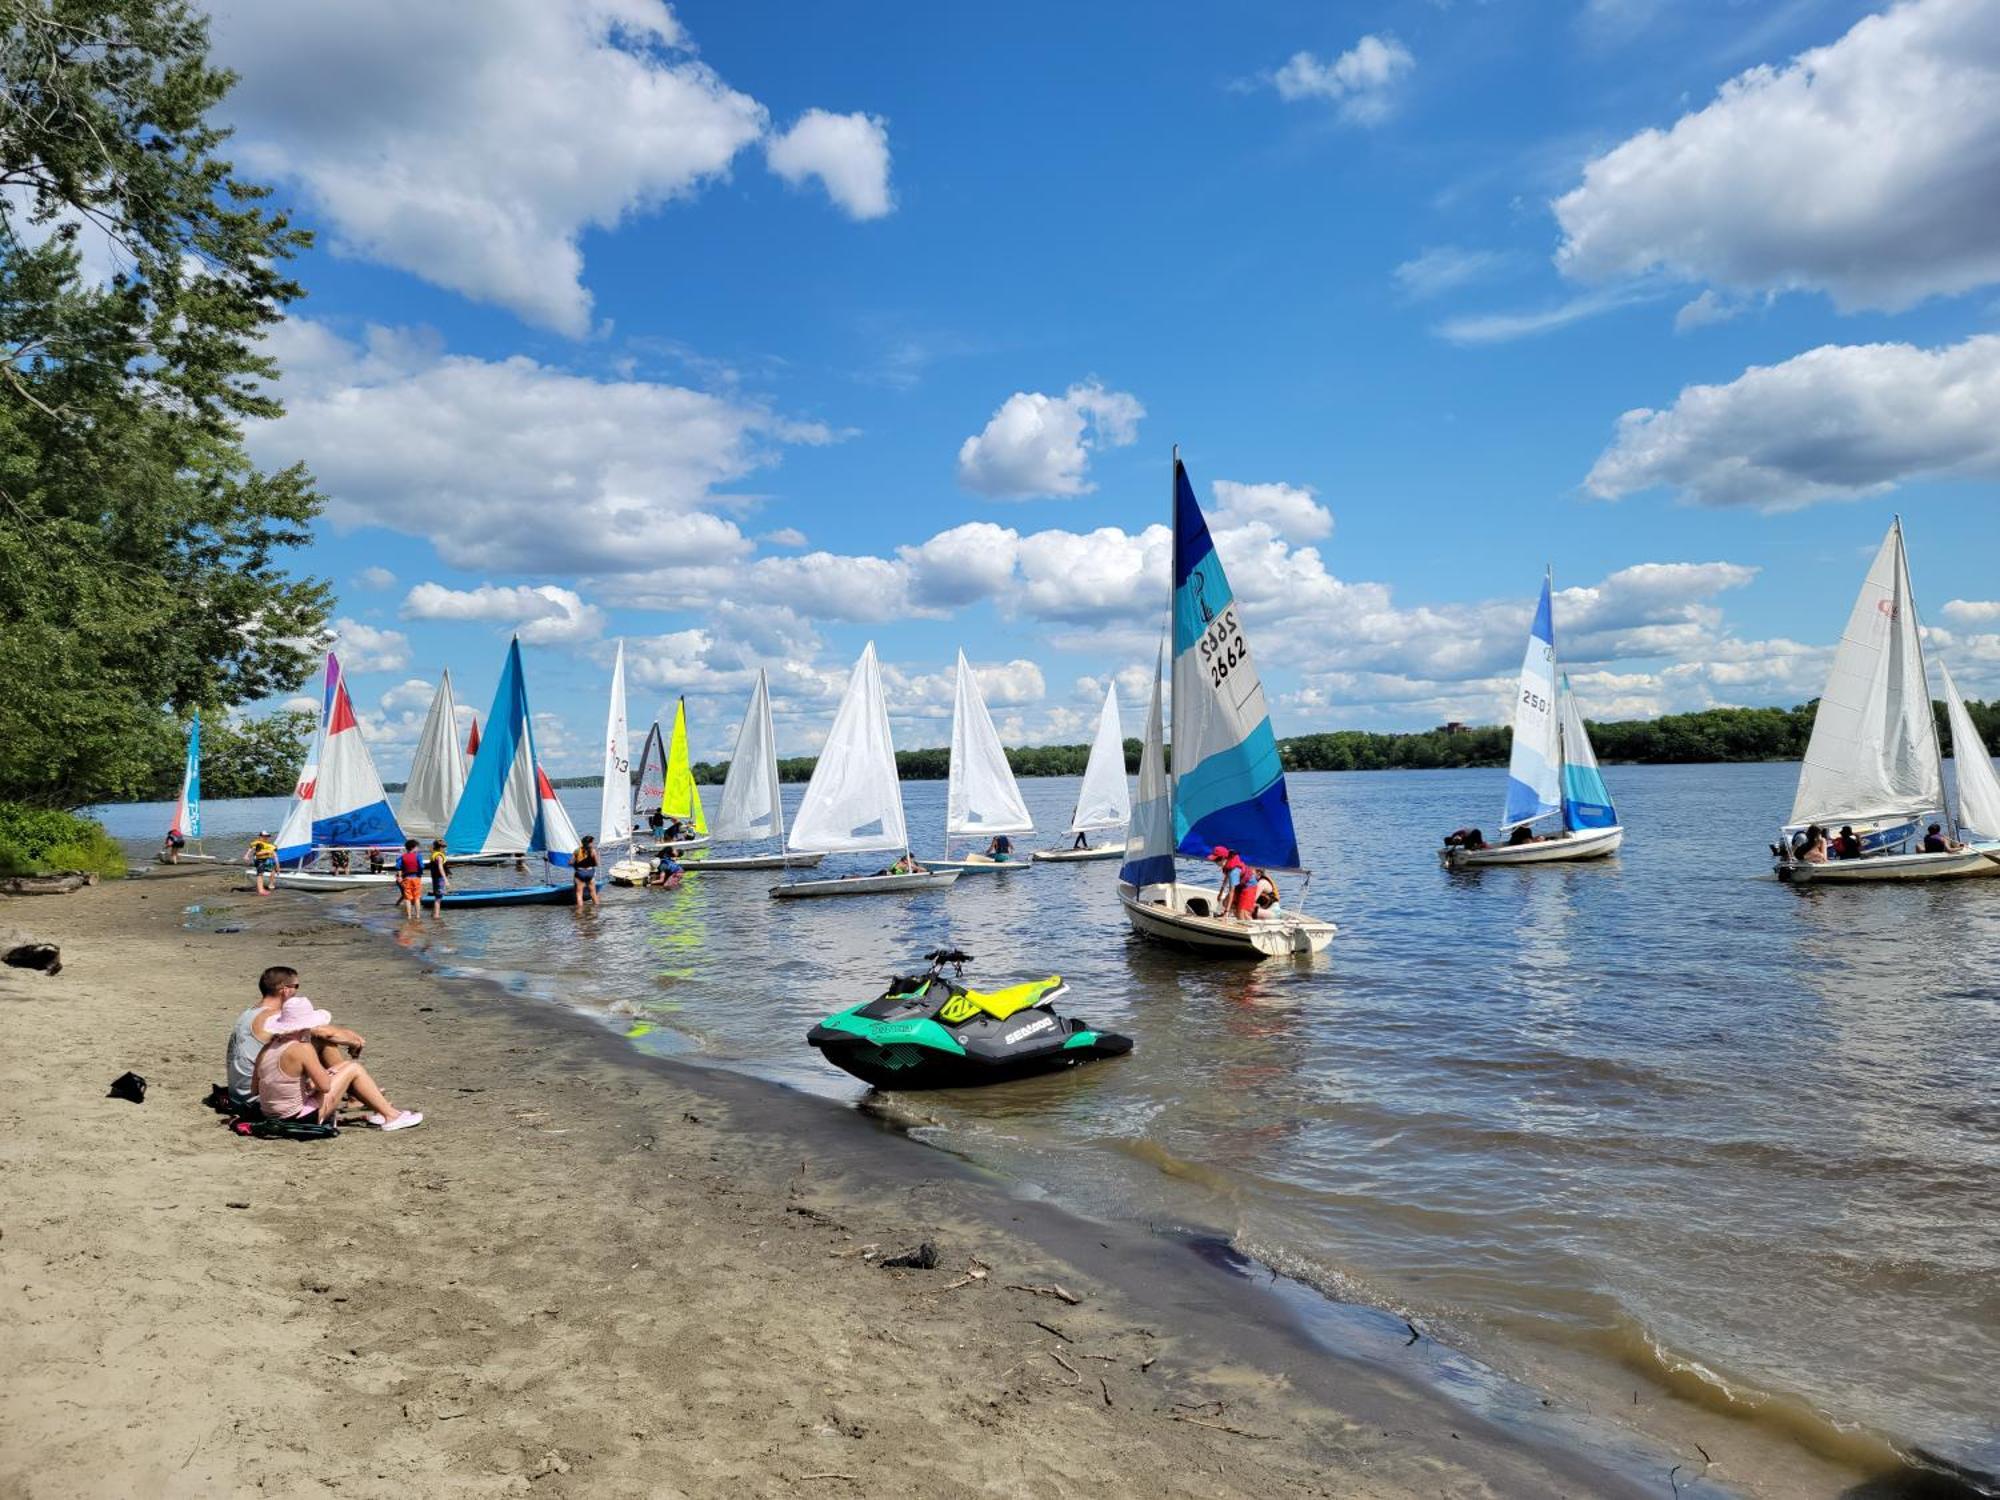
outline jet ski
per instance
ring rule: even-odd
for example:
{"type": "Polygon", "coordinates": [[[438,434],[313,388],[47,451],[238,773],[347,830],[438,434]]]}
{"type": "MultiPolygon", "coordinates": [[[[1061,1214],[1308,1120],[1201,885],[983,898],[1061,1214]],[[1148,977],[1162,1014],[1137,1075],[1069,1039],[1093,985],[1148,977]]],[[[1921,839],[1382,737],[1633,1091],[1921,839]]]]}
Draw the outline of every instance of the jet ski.
{"type": "Polygon", "coordinates": [[[971,955],[943,947],[926,955],[930,968],[920,976],[892,978],[881,997],[834,1014],[811,1029],[807,1039],[830,1062],[879,1089],[921,1090],[976,1086],[1008,1081],[1129,1053],[1134,1043],[1126,1036],[1095,1031],[1084,1022],[1056,1014],[1051,1005],[1068,991],[1059,975],[990,992],[971,990],[958,981],[971,955]]]}

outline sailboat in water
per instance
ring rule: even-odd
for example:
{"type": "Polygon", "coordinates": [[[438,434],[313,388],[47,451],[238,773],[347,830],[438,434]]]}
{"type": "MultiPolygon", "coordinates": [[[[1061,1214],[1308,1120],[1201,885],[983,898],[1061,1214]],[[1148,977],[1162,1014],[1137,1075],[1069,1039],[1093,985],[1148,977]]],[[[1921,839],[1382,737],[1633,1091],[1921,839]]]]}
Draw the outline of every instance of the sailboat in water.
{"type": "Polygon", "coordinates": [[[768,853],[725,856],[697,853],[687,868],[702,873],[814,866],[824,857],[821,853],[785,853],[782,848],[785,832],[781,787],[766,672],[761,667],[733,750],[712,835],[717,845],[778,841],[780,849],[768,853]]]}
{"type": "Polygon", "coordinates": [[[666,778],[666,756],[665,743],[659,723],[656,719],[649,727],[638,762],[638,769],[632,797],[634,827],[660,810],[664,798],[666,778]]]}
{"type": "Polygon", "coordinates": [[[1336,927],[1279,904],[1245,921],[1211,912],[1215,889],[1178,881],[1175,856],[1202,858],[1224,847],[1255,868],[1302,875],[1288,792],[1261,685],[1230,587],[1178,452],[1173,459],[1173,563],[1169,619],[1174,651],[1172,720],[1175,775],[1167,778],[1162,733],[1163,664],[1158,665],[1119,895],[1133,928],[1148,938],[1196,951],[1257,957],[1322,951],[1330,942],[1336,927]]]}
{"type": "Polygon", "coordinates": [[[1126,775],[1123,737],[1114,684],[1108,688],[1068,831],[1074,841],[1071,847],[1037,851],[1031,857],[1036,861],[1082,862],[1123,858],[1126,845],[1120,840],[1091,847],[1087,837],[1092,833],[1126,828],[1133,814],[1126,775]]]}
{"type": "MultiPolygon", "coordinates": [[[[785,845],[792,853],[909,852],[905,819],[878,660],[871,640],[856,663],[785,845]]],[[[773,898],[795,898],[911,891],[947,887],[959,878],[957,869],[923,873],[860,875],[787,882],[771,887],[773,898]]]]}
{"type": "Polygon", "coordinates": [[[1567,862],[1604,857],[1621,847],[1623,833],[1566,676],[1558,668],[1552,621],[1551,576],[1546,572],[1515,695],[1513,738],[1501,832],[1512,832],[1512,840],[1492,846],[1453,841],[1440,850],[1441,861],[1451,868],[1567,862]],[[1561,815],[1559,829],[1537,836],[1534,824],[1561,815]]]}
{"type": "Polygon", "coordinates": [[[958,860],[950,857],[953,838],[986,838],[1034,831],[1032,822],[976,680],[962,649],[958,652],[952,734],[949,754],[945,840],[941,858],[929,862],[929,868],[968,871],[994,871],[1023,868],[1029,863],[1014,855],[976,852],[958,860]]]}
{"type": "Polygon", "coordinates": [[[1776,846],[1778,878],[1799,883],[1955,878],[2000,874],[2000,827],[2000,796],[1988,801],[1995,778],[1991,762],[1947,671],[1945,681],[1959,781],[1957,811],[1946,804],[1942,759],[1901,523],[1897,516],[1888,530],[1852,609],[1817,709],[1784,842],[1776,846]],[[1805,858],[1804,835],[1816,826],[1825,830],[1851,829],[1861,847],[1858,856],[1821,862],[1805,858]],[[1937,812],[1951,825],[1942,850],[1925,851],[1917,842],[1922,820],[1937,812]],[[1961,843],[1960,826],[1969,825],[1980,837],[1961,843]]]}
{"type": "Polygon", "coordinates": [[[672,729],[668,740],[665,772],[659,807],[666,819],[678,821],[687,832],[668,841],[668,848],[678,852],[706,847],[710,841],[705,815],[698,788],[693,776],[688,740],[686,704],[684,696],[677,700],[672,729]]]}
{"type": "Polygon", "coordinates": [[[385,874],[316,872],[303,867],[324,851],[400,850],[406,836],[390,806],[353,708],[338,657],[330,652],[326,658],[322,722],[315,748],[300,776],[298,794],[276,841],[281,885],[306,890],[351,888],[388,883],[393,877],[385,874]]]}
{"type": "Polygon", "coordinates": [[[456,707],[449,671],[444,670],[412,759],[397,815],[406,835],[427,842],[443,835],[462,792],[467,767],[456,737],[456,707]]]}

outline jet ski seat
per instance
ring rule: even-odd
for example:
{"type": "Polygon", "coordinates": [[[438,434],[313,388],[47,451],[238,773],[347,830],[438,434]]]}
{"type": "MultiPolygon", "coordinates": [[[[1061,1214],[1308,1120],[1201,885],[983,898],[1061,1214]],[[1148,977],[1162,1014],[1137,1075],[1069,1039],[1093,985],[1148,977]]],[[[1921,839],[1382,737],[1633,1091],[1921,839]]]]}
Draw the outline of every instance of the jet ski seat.
{"type": "Polygon", "coordinates": [[[953,996],[937,1014],[948,1025],[962,1023],[981,1013],[1003,1021],[1021,1011],[1054,999],[1065,987],[1061,977],[1053,975],[1041,980],[1025,982],[999,991],[987,992],[967,990],[953,996]]]}

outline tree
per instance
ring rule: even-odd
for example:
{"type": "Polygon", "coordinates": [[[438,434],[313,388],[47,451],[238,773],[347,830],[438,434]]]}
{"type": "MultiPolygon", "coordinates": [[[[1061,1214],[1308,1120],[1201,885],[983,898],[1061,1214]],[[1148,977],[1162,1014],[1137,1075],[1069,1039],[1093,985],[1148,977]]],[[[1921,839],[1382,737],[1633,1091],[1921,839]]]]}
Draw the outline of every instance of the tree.
{"type": "Polygon", "coordinates": [[[305,542],[321,501],[303,467],[260,473],[243,450],[241,423],[281,413],[268,388],[277,371],[257,342],[302,292],[281,268],[309,240],[217,154],[228,134],[207,118],[235,80],[207,63],[207,22],[180,0],[0,0],[0,796],[53,807],[145,793],[178,717],[267,697],[306,676],[331,600],[326,584],[285,576],[279,554],[305,542]],[[107,282],[85,275],[85,249],[118,265],[107,282]]]}

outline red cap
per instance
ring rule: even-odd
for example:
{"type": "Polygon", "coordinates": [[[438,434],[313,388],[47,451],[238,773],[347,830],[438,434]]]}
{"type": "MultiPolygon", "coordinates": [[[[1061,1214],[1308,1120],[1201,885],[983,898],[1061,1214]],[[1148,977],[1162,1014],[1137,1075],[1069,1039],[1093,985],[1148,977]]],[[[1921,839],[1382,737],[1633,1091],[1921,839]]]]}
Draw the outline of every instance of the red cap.
{"type": "Polygon", "coordinates": [[[1220,861],[1231,857],[1231,852],[1228,848],[1221,846],[1215,846],[1206,857],[1209,861],[1220,861]]]}

